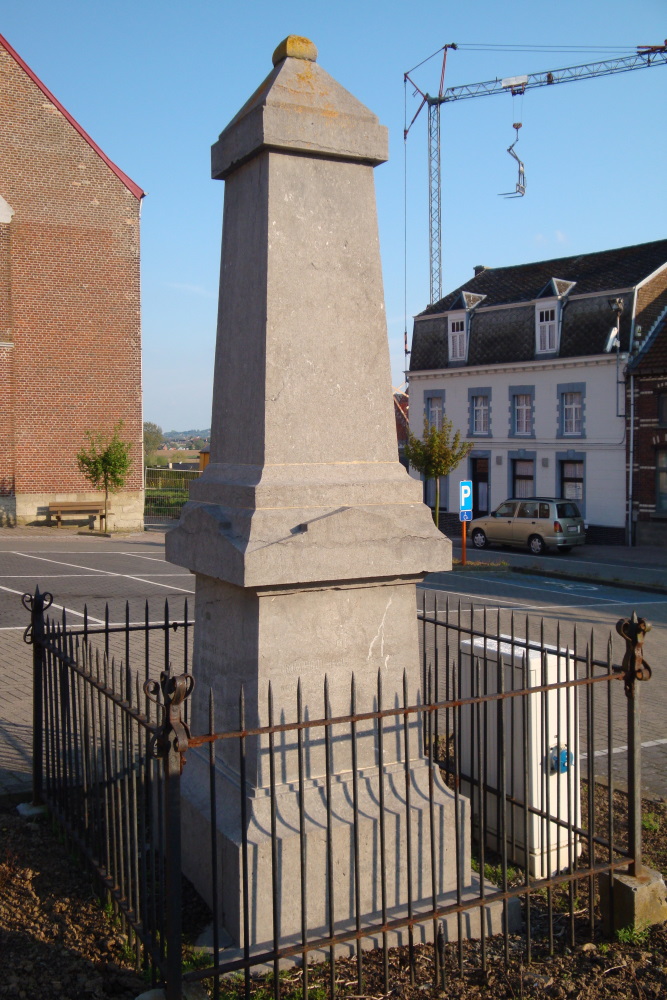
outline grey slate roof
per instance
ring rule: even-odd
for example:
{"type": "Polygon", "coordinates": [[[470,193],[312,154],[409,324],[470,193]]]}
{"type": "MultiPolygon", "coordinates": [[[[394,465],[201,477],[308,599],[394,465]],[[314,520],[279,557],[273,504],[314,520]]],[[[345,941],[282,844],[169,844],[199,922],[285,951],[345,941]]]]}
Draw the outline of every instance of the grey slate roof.
{"type": "MultiPolygon", "coordinates": [[[[486,269],[421,313],[415,323],[410,364],[410,371],[441,369],[449,366],[447,318],[438,314],[463,307],[463,295],[470,292],[485,298],[471,315],[467,366],[535,361],[535,314],[533,302],[541,295],[553,295],[552,279],[562,282],[576,282],[571,294],[576,298],[565,301],[559,357],[576,357],[602,353],[615,320],[605,296],[580,300],[577,296],[616,291],[622,288],[632,288],[667,263],[667,239],[635,246],[502,268],[486,269]],[[486,312],[487,307],[501,305],[510,307],[486,312]]],[[[633,306],[633,293],[623,294],[624,310],[621,322],[621,350],[628,350],[633,306]]],[[[452,362],[452,368],[462,363],[452,362]]]]}
{"type": "Polygon", "coordinates": [[[634,286],[667,262],[667,239],[650,243],[587,254],[498,268],[487,268],[436,303],[427,307],[420,315],[442,312],[448,310],[460,291],[469,291],[486,296],[483,306],[525,302],[535,299],[552,278],[576,281],[575,294],[585,294],[634,286]]]}

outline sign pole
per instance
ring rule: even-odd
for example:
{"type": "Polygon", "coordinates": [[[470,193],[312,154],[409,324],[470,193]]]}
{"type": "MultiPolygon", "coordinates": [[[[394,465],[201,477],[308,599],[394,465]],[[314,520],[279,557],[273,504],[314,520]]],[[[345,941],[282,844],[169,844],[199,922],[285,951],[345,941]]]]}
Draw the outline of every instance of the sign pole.
{"type": "Polygon", "coordinates": [[[472,481],[466,480],[460,482],[460,502],[459,506],[460,510],[459,514],[462,530],[462,565],[466,566],[466,536],[467,522],[472,520],[472,481]]]}

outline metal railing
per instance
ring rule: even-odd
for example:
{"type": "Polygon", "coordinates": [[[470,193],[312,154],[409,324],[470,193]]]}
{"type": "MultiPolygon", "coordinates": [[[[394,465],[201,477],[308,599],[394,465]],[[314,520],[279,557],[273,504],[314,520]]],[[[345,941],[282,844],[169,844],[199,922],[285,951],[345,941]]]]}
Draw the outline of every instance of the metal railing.
{"type": "Polygon", "coordinates": [[[488,970],[492,933],[499,961],[531,961],[536,947],[547,953],[593,935],[596,925],[596,881],[622,869],[641,867],[640,743],[636,681],[649,675],[641,650],[648,624],[634,615],[616,627],[627,645],[622,665],[613,665],[611,636],[602,659],[595,656],[593,637],[565,642],[560,625],[551,638],[543,621],[533,636],[530,622],[423,602],[419,614],[422,642],[422,694],[405,684],[397,703],[388,704],[380,673],[362,708],[351,673],[348,711],[333,713],[330,685],[324,678],[320,697],[306,701],[300,681],[277,722],[271,687],[249,709],[243,687],[237,689],[236,723],[216,730],[214,693],[199,691],[191,736],[185,710],[196,679],[188,671],[188,643],[178,676],[163,645],[174,630],[188,634],[188,623],[130,624],[77,629],[44,618],[49,599],[38,593],[23,600],[30,609],[35,675],[34,800],[44,799],[111,892],[141,961],[152,969],[153,981],[166,981],[168,1000],[180,1000],[184,982],[207,981],[218,997],[223,976],[241,973],[245,997],[251,994],[251,975],[272,968],[271,989],[280,998],[280,970],[287,961],[299,966],[305,998],[324,967],[330,996],[337,994],[337,966],[346,954],[353,957],[357,994],[362,994],[367,949],[380,949],[385,994],[391,990],[390,949],[401,946],[413,981],[418,963],[440,988],[446,971],[488,970]],[[194,851],[200,890],[212,912],[210,965],[183,973],[181,873],[190,874],[194,851]],[[627,812],[620,807],[612,751],[617,739],[627,746],[627,812]],[[183,813],[181,768],[188,759],[187,780],[197,779],[200,825],[195,831],[192,812],[183,813]],[[127,650],[125,666],[108,660],[115,635],[127,650]],[[160,683],[149,663],[152,636],[159,637],[160,683]],[[140,680],[133,671],[137,639],[144,650],[140,680]],[[480,942],[473,958],[463,945],[471,932],[480,942]],[[96,655],[91,647],[96,630],[107,648],[96,655]],[[236,885],[236,903],[222,905],[231,884],[236,885]],[[596,762],[604,762],[604,786],[596,783],[596,762]],[[188,844],[181,843],[181,823],[187,822],[188,844]]]}
{"type": "Polygon", "coordinates": [[[112,623],[107,605],[103,625],[90,625],[86,608],[82,627],[69,628],[65,613],[59,621],[46,617],[53,595],[36,590],[34,595],[24,595],[23,602],[32,617],[23,639],[33,647],[33,802],[38,805],[44,803],[96,873],[135,952],[137,964],[149,969],[153,985],[168,978],[168,940],[181,952],[173,926],[168,929],[171,873],[179,867],[178,857],[172,860],[174,835],[165,825],[165,768],[155,744],[163,714],[154,696],[155,660],[169,675],[174,661],[186,677],[190,656],[189,634],[195,622],[189,620],[187,600],[181,620],[171,620],[167,603],[163,621],[150,621],[147,602],[142,621],[132,623],[127,603],[123,622],[112,623]]]}
{"type": "Polygon", "coordinates": [[[182,470],[163,468],[145,468],[145,500],[144,517],[150,519],[153,523],[179,519],[184,504],[189,500],[189,483],[201,476],[201,471],[197,469],[187,470],[182,470]]]}

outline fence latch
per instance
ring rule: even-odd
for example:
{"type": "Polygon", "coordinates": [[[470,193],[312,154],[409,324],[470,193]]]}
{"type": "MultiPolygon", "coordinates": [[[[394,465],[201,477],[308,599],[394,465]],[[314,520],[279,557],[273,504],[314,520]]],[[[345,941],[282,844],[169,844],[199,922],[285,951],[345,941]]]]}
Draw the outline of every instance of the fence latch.
{"type": "Polygon", "coordinates": [[[151,740],[150,749],[153,757],[167,757],[172,747],[181,755],[181,767],[184,762],[184,755],[189,745],[190,731],[181,714],[181,707],[192,692],[194,685],[194,678],[190,673],[173,676],[162,670],[159,681],[149,680],[144,683],[144,691],[148,698],[163,710],[163,724],[154,734],[151,740]],[[161,691],[162,699],[158,698],[161,691]]]}
{"type": "Polygon", "coordinates": [[[624,674],[624,684],[625,692],[628,697],[633,693],[635,681],[645,681],[650,679],[652,675],[651,666],[643,659],[643,642],[646,634],[653,626],[643,618],[638,618],[634,610],[631,618],[620,619],[616,625],[617,633],[626,641],[626,650],[622,663],[624,674]]]}

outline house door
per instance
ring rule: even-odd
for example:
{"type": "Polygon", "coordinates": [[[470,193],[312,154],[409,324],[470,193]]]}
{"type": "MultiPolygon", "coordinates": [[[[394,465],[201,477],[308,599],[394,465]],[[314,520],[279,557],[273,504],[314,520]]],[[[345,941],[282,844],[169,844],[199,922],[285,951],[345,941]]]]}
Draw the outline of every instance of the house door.
{"type": "Polygon", "coordinates": [[[479,517],[489,512],[489,489],[488,485],[489,473],[489,462],[488,458],[471,458],[471,473],[473,492],[473,517],[479,517]]]}

